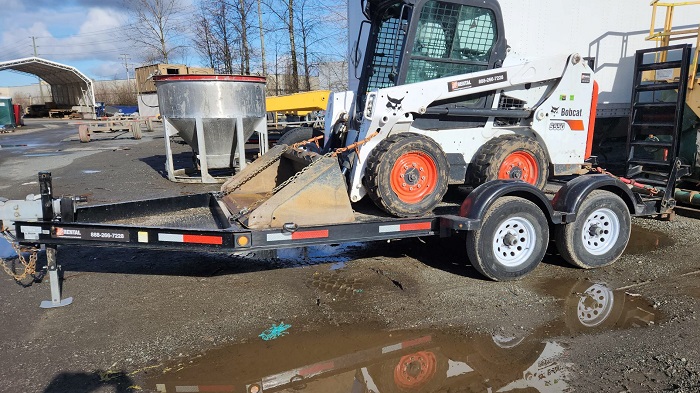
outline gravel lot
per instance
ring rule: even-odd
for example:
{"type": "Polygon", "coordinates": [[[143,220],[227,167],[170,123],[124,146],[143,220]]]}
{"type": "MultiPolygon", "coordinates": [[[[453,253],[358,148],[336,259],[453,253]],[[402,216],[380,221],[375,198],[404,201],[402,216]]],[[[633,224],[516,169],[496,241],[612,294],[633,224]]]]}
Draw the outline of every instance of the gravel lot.
{"type": "MultiPolygon", "coordinates": [[[[422,239],[330,246],[286,251],[273,259],[260,255],[236,255],[88,247],[60,247],[58,259],[64,270],[63,295],[75,297],[69,307],[42,311],[37,304],[50,296],[48,279],[24,289],[5,275],[0,276],[3,339],[0,343],[0,392],[82,392],[187,391],[183,387],[243,392],[251,384],[264,382],[265,391],[354,391],[353,386],[375,391],[505,391],[529,388],[534,391],[624,392],[700,392],[700,220],[678,216],[673,222],[637,218],[628,252],[611,267],[590,271],[571,268],[553,251],[532,274],[517,282],[499,283],[484,280],[469,264],[462,239],[422,239]],[[438,374],[451,375],[422,383],[420,374],[403,379],[413,390],[388,387],[398,378],[394,367],[409,352],[422,359],[435,359],[438,374]],[[611,300],[607,317],[583,325],[577,316],[599,290],[611,300]],[[259,335],[270,327],[287,327],[281,337],[265,342],[259,335]],[[273,388],[271,375],[286,380],[273,388]],[[400,342],[405,348],[392,352],[400,342]]],[[[139,142],[126,135],[106,134],[87,144],[78,143],[76,127],[65,122],[32,120],[26,128],[0,137],[0,196],[15,199],[37,192],[36,171],[52,170],[56,194],[87,195],[93,204],[215,191],[219,186],[172,183],[164,177],[164,143],[161,132],[147,133],[139,142]]]]}

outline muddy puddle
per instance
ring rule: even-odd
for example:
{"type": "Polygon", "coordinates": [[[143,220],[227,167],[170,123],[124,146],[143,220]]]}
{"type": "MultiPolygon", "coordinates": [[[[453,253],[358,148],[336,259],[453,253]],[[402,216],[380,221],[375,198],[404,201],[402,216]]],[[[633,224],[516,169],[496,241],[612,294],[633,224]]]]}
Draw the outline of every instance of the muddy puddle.
{"type": "Polygon", "coordinates": [[[565,345],[557,342],[557,338],[608,330],[647,326],[657,321],[658,315],[645,299],[612,290],[605,285],[583,281],[549,283],[543,287],[549,294],[562,300],[560,317],[528,332],[523,331],[519,336],[497,335],[470,332],[467,327],[436,330],[385,331],[381,327],[364,324],[323,328],[304,326],[303,322],[287,321],[261,328],[261,334],[244,342],[215,349],[198,356],[156,368],[148,373],[143,390],[162,392],[297,392],[442,392],[446,391],[475,392],[517,391],[554,392],[567,391],[573,365],[565,345]]]}
{"type": "Polygon", "coordinates": [[[279,259],[292,262],[295,261],[303,261],[309,263],[331,263],[330,270],[336,270],[345,266],[345,263],[357,257],[357,252],[367,248],[367,244],[361,243],[345,243],[341,244],[335,244],[283,249],[277,250],[276,257],[279,259]]]}
{"type": "Polygon", "coordinates": [[[639,226],[633,225],[628,245],[625,250],[625,254],[632,255],[642,254],[653,251],[673,245],[674,241],[669,236],[662,232],[650,230],[639,226]]]}

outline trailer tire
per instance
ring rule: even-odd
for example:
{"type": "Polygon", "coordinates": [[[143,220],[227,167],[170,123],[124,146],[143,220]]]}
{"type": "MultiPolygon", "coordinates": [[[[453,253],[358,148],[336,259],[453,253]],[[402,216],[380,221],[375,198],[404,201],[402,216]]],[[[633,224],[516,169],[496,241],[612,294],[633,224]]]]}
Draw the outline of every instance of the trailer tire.
{"type": "Polygon", "coordinates": [[[79,138],[81,143],[86,143],[90,142],[90,134],[88,126],[84,124],[80,125],[79,124],[78,130],[79,138]]]}
{"type": "Polygon", "coordinates": [[[519,279],[529,273],[537,267],[544,256],[549,240],[549,224],[544,212],[533,202],[519,197],[508,196],[500,198],[490,206],[483,217],[480,229],[468,232],[466,243],[468,256],[474,268],[487,277],[496,281],[503,281],[519,279]]]}
{"type": "Polygon", "coordinates": [[[492,139],[487,142],[479,149],[469,170],[469,183],[475,187],[488,181],[499,179],[521,179],[543,190],[546,185],[549,171],[547,155],[543,148],[534,138],[522,135],[504,135],[492,139]]]}
{"type": "Polygon", "coordinates": [[[562,257],[571,264],[580,268],[589,269],[610,265],[622,255],[628,243],[631,230],[631,217],[626,204],[620,197],[610,192],[602,190],[595,190],[587,196],[578,209],[576,221],[565,225],[560,225],[555,228],[555,236],[557,248],[562,257]]]}
{"type": "Polygon", "coordinates": [[[365,172],[364,182],[370,197],[378,207],[395,216],[402,217],[420,216],[429,213],[440,202],[447,191],[449,167],[446,156],[441,147],[433,139],[414,133],[399,133],[388,137],[380,142],[368,156],[365,172]]]}

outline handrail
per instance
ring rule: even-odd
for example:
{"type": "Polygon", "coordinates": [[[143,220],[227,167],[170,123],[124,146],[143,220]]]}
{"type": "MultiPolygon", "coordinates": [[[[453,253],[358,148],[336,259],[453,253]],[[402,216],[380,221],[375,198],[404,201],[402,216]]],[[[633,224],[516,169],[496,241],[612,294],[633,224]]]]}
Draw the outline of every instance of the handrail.
{"type": "MultiPolygon", "coordinates": [[[[668,1],[662,2],[659,0],[653,0],[650,4],[653,8],[652,13],[650,30],[649,34],[645,39],[649,41],[657,41],[657,47],[669,46],[671,41],[696,38],[695,51],[691,65],[689,75],[688,89],[694,89],[697,80],[698,64],[700,57],[700,20],[697,28],[678,30],[674,30],[672,24],[675,7],[695,5],[700,5],[700,0],[688,1],[668,1]],[[666,7],[666,12],[663,29],[660,31],[656,31],[656,23],[658,7],[666,7]]],[[[667,54],[666,52],[662,52],[657,60],[665,63],[667,54]]]]}

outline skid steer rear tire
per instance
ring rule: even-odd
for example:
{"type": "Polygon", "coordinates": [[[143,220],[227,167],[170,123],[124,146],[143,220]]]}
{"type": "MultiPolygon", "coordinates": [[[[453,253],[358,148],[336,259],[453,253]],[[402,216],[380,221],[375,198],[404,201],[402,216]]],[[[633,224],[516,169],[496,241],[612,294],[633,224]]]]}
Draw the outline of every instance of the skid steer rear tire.
{"type": "Polygon", "coordinates": [[[400,217],[420,216],[429,213],[442,199],[447,190],[449,166],[445,154],[439,145],[432,139],[415,133],[401,133],[390,136],[379,143],[372,151],[367,159],[364,182],[370,197],[378,207],[391,214],[400,217]]]}
{"type": "Polygon", "coordinates": [[[548,162],[546,153],[540,144],[533,138],[522,135],[504,135],[492,139],[487,142],[479,149],[469,170],[469,183],[475,187],[488,181],[499,179],[521,179],[543,190],[546,185],[548,176],[548,162]]]}

